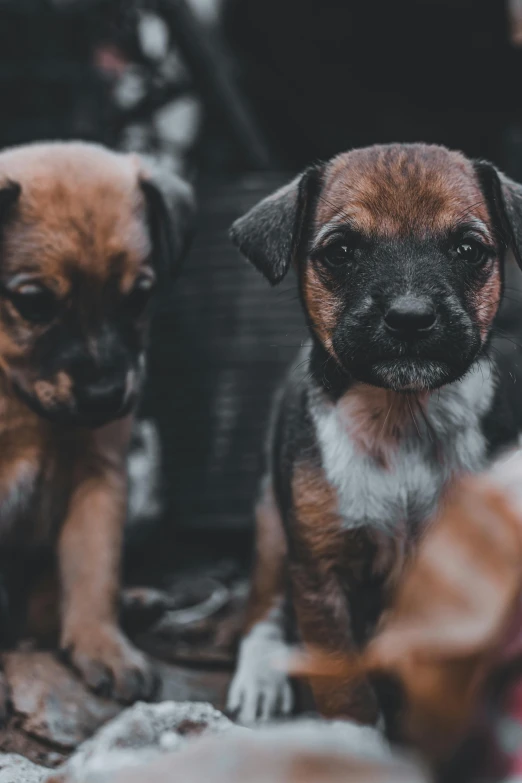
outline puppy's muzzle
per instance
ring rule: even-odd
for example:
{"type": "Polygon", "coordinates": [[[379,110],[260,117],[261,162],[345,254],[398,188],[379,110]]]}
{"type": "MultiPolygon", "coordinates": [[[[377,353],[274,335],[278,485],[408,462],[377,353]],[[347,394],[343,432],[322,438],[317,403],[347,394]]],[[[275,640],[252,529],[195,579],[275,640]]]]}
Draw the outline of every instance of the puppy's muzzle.
{"type": "Polygon", "coordinates": [[[399,339],[411,341],[424,338],[434,327],[437,320],[437,312],[433,303],[428,297],[412,295],[403,295],[396,298],[385,308],[383,318],[387,331],[399,339]]]}

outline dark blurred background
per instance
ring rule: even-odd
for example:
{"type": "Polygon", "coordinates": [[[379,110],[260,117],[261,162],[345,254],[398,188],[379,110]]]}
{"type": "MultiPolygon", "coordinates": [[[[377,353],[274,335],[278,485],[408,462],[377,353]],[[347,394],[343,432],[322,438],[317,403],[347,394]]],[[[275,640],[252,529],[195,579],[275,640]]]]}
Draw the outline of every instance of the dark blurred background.
{"type": "MultiPolygon", "coordinates": [[[[393,141],[438,142],[493,161],[513,177],[522,179],[522,4],[515,0],[199,0],[0,0],[0,146],[47,138],[85,138],[125,150],[152,152],[195,183],[200,203],[198,233],[182,274],[160,301],[152,341],[149,383],[141,415],[158,423],[163,459],[163,510],[156,522],[133,532],[129,541],[139,544],[134,563],[160,569],[181,560],[246,552],[251,538],[251,510],[262,465],[264,433],[272,391],[306,335],[291,279],[274,291],[240,259],[227,240],[226,230],[234,218],[305,165],[354,146],[393,141]]],[[[513,330],[507,349],[517,350],[518,292],[512,291],[502,327],[513,330]]],[[[509,285],[520,285],[514,271],[509,285]]]]}

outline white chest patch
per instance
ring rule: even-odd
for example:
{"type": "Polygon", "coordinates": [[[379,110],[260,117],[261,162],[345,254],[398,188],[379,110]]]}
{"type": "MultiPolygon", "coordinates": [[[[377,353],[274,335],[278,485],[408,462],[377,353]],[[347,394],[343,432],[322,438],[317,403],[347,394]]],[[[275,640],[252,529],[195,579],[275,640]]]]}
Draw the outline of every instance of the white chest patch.
{"type": "Polygon", "coordinates": [[[360,384],[334,404],[320,391],[311,406],[324,469],[329,482],[336,488],[339,500],[339,512],[346,530],[367,525],[390,533],[399,529],[412,529],[425,522],[435,513],[442,488],[456,474],[466,471],[476,472],[486,465],[487,444],[481,430],[480,419],[490,406],[494,390],[494,381],[487,363],[484,359],[475,365],[464,378],[418,400],[360,384]]]}

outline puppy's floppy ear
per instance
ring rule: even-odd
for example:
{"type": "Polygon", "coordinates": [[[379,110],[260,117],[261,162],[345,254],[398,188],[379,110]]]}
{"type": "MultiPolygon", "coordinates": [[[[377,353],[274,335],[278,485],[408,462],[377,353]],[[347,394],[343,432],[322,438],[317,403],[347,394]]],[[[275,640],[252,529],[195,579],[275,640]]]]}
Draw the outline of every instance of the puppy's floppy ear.
{"type": "Polygon", "coordinates": [[[322,166],[312,166],[291,182],[264,199],[243,216],[234,222],[229,233],[231,239],[245,257],[274,285],[281,281],[287,273],[291,263],[297,259],[306,235],[307,219],[311,214],[314,202],[319,191],[322,166]]]}
{"type": "Polygon", "coordinates": [[[522,268],[522,185],[510,179],[489,162],[481,160],[474,163],[475,169],[500,241],[507,247],[511,248],[518,265],[522,268]]]}
{"type": "Polygon", "coordinates": [[[187,251],[192,234],[196,209],[192,187],[173,171],[162,168],[155,162],[147,159],[145,165],[140,167],[141,171],[139,181],[146,202],[147,216],[153,247],[154,257],[160,271],[167,270],[172,274],[176,274],[180,267],[180,263],[187,251]]]}

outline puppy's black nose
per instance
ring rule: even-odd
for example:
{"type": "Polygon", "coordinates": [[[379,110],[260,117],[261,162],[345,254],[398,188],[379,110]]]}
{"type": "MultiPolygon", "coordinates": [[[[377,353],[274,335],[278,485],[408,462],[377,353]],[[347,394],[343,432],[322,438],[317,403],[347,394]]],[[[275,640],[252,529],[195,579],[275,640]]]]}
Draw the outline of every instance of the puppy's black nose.
{"type": "Polygon", "coordinates": [[[78,409],[81,414],[85,416],[106,418],[117,414],[122,408],[124,404],[126,393],[126,389],[125,380],[111,383],[100,383],[81,386],[76,391],[76,397],[78,409]]]}
{"type": "Polygon", "coordinates": [[[428,298],[411,295],[404,295],[394,300],[384,314],[384,320],[388,330],[406,339],[420,337],[425,333],[432,329],[435,324],[437,316],[434,305],[428,298]]]}

